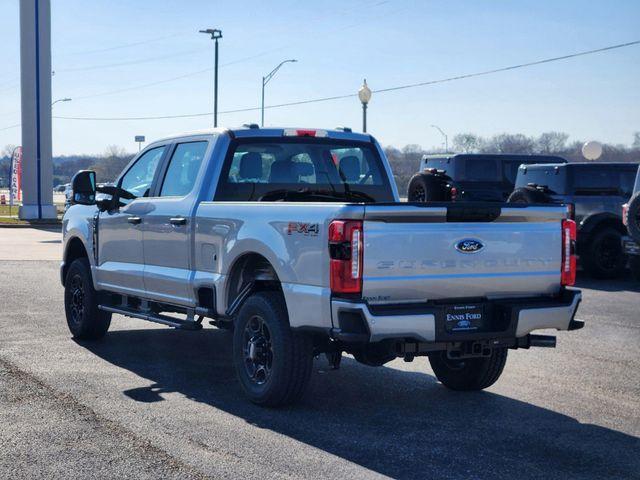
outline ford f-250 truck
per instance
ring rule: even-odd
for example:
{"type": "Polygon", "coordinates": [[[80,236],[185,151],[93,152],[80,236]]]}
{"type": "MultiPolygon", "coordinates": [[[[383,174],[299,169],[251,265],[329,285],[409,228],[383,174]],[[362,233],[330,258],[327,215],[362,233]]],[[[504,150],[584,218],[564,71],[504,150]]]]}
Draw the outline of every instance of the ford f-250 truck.
{"type": "Polygon", "coordinates": [[[332,366],[338,368],[343,351],[366,365],[379,366],[399,357],[411,362],[416,356],[428,356],[435,375],[447,387],[458,390],[481,390],[493,384],[503,371],[508,349],[555,346],[555,336],[531,334],[538,329],[576,330],[584,324],[574,318],[582,294],[571,286],[575,276],[575,223],[568,219],[566,205],[514,205],[490,203],[401,203],[384,153],[373,137],[344,130],[262,129],[254,125],[232,130],[218,130],[166,138],[149,145],[131,161],[113,185],[97,185],[94,171],[80,171],[73,179],[73,204],[63,219],[64,251],[61,273],[68,326],[76,339],[95,339],[105,336],[114,313],[184,329],[199,330],[205,317],[218,327],[233,330],[233,360],[240,384],[252,402],[273,407],[300,399],[310,376],[314,357],[324,353],[332,366]]]}

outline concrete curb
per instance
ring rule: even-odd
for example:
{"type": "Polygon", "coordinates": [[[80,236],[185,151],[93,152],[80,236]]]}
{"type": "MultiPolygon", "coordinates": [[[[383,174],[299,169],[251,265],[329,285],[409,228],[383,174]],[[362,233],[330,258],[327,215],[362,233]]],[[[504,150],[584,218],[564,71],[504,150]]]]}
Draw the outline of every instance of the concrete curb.
{"type": "Polygon", "coordinates": [[[43,227],[48,229],[61,228],[63,224],[60,222],[53,222],[49,223],[32,223],[20,224],[0,223],[0,229],[5,228],[38,228],[43,227]]]}

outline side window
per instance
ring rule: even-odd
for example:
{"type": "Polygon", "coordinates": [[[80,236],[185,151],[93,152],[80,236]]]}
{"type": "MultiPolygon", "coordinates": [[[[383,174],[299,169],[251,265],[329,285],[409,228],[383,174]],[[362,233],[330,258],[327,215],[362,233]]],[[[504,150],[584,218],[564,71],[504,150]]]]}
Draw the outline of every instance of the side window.
{"type": "Polygon", "coordinates": [[[495,159],[475,158],[469,158],[465,160],[464,165],[465,171],[463,180],[474,181],[478,181],[495,182],[500,180],[498,168],[498,163],[495,159]]]}
{"type": "Polygon", "coordinates": [[[190,193],[194,185],[208,145],[208,141],[201,141],[199,142],[194,142],[178,144],[175,149],[171,157],[160,192],[160,196],[177,196],[181,197],[190,193]]]}
{"type": "MultiPolygon", "coordinates": [[[[147,196],[160,161],[164,152],[166,147],[162,146],[150,150],[144,153],[131,167],[124,175],[121,179],[121,188],[132,194],[137,198],[147,196]]],[[[122,203],[126,204],[130,202],[130,199],[119,199],[122,203]]]]}

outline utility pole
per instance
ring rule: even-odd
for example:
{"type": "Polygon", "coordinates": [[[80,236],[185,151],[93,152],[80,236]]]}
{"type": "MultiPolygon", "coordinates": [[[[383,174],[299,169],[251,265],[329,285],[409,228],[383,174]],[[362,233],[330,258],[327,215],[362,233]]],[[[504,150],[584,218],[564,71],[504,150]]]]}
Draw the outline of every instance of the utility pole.
{"type": "Polygon", "coordinates": [[[211,36],[211,39],[215,41],[214,79],[214,127],[217,127],[218,97],[218,41],[222,36],[222,31],[219,29],[207,29],[205,30],[201,30],[198,32],[212,35],[211,36]]]}

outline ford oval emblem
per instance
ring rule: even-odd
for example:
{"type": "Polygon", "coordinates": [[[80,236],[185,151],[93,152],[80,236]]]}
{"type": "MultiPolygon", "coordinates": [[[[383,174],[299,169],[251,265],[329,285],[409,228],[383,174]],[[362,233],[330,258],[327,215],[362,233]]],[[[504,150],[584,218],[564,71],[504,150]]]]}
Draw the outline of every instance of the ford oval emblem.
{"type": "Polygon", "coordinates": [[[472,239],[465,239],[458,242],[455,246],[456,250],[463,253],[476,253],[480,251],[484,248],[484,244],[478,240],[472,239]]]}

